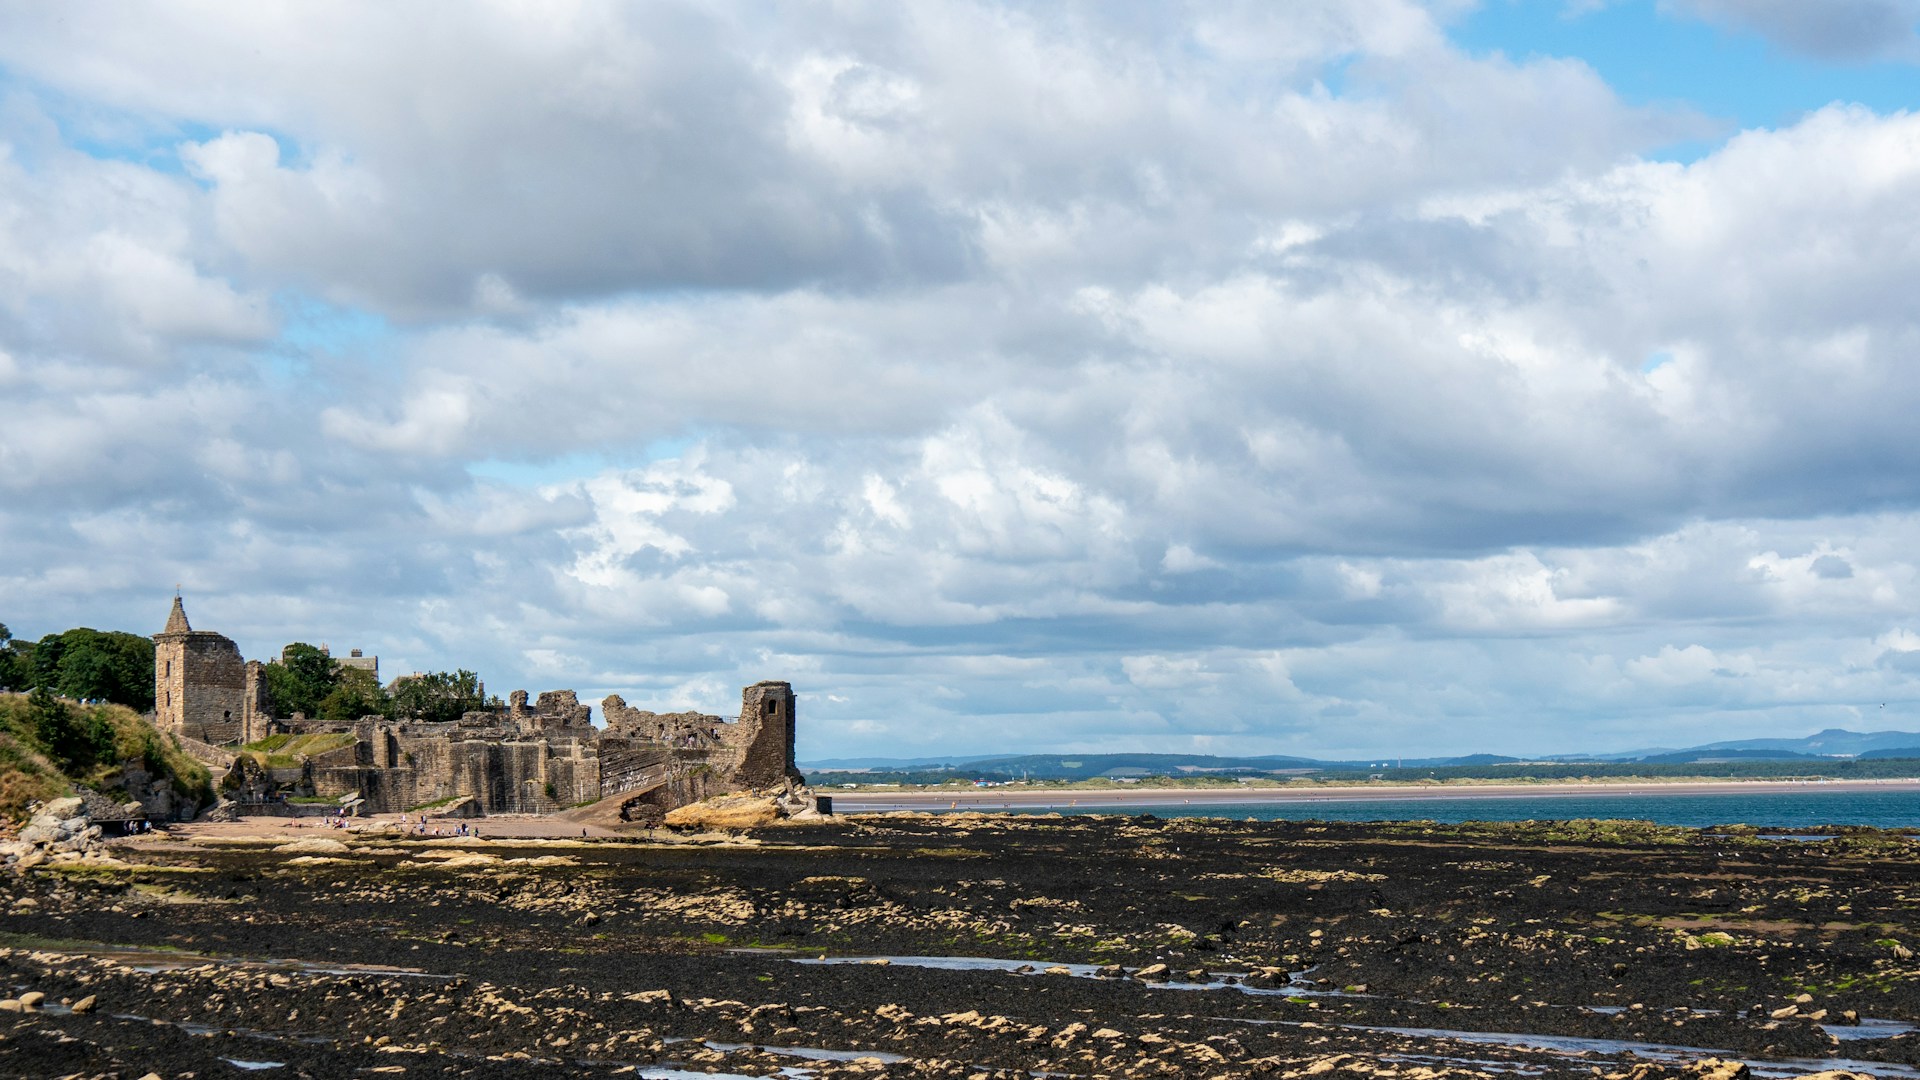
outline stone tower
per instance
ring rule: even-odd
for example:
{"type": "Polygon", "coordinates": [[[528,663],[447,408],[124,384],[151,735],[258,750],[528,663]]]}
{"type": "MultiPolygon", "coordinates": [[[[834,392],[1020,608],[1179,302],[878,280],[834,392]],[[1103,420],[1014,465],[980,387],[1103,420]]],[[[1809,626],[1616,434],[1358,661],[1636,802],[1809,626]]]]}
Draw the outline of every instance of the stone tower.
{"type": "Polygon", "coordinates": [[[802,779],[795,763],[795,696],[788,682],[762,681],[744,689],[741,715],[735,730],[741,756],[734,779],[741,786],[757,789],[780,786],[790,779],[797,783],[802,779]]]}
{"type": "Polygon", "coordinates": [[[182,600],[177,594],[164,630],[155,636],[155,723],[160,729],[217,745],[241,741],[264,717],[264,684],[257,671],[250,671],[234,642],[218,633],[192,630],[185,613],[182,600]]]}

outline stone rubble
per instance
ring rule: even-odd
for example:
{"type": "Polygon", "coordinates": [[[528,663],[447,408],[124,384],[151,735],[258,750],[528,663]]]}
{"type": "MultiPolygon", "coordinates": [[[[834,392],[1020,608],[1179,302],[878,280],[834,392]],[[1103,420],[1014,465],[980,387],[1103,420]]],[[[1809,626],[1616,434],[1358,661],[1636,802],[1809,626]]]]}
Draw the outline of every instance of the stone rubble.
{"type": "Polygon", "coordinates": [[[82,797],[72,796],[29,805],[29,821],[13,841],[0,842],[0,864],[20,873],[48,863],[82,862],[121,865],[120,861],[109,853],[102,841],[102,828],[92,820],[82,797]]]}

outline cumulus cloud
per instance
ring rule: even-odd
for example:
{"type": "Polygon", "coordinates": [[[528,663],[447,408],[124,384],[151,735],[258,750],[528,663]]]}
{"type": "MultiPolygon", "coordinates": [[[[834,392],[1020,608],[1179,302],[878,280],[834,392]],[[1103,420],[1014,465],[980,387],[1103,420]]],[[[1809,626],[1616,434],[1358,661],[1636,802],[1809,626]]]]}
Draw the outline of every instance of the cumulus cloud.
{"type": "MultiPolygon", "coordinates": [[[[176,580],[255,656],[316,636],[382,650],[392,670],[470,666],[491,678],[720,711],[739,682],[790,675],[808,695],[807,751],[1207,748],[1327,754],[1484,748],[1547,752],[1715,736],[1731,721],[1766,735],[1849,723],[1860,703],[1910,693],[1908,652],[1887,636],[1913,610],[1920,507],[1909,362],[1920,333],[1902,285],[1920,272],[1920,118],[1837,105],[1727,139],[1688,164],[1643,155],[1701,127],[1685,110],[1632,107],[1578,58],[1471,57],[1425,5],[1374,1],[1066,11],[959,2],[898,7],[474,6],[460,15],[395,6],[7,10],[0,17],[0,365],[0,541],[7,624],[46,632],[80,622],[146,629],[176,580]]],[[[1700,13],[1794,32],[1773,7],[1701,2],[1700,13]]]]}

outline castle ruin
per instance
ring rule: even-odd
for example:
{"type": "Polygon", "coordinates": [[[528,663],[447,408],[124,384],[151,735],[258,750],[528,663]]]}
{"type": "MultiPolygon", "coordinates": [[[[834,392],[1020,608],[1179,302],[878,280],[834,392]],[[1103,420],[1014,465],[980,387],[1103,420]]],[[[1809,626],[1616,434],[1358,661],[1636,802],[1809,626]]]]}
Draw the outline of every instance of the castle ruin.
{"type": "Polygon", "coordinates": [[[217,633],[191,629],[180,597],[176,596],[164,630],[155,636],[155,724],[163,730],[215,745],[256,741],[267,733],[260,726],[267,716],[264,680],[259,661],[245,661],[233,641],[217,633]]]}
{"type": "MultiPolygon", "coordinates": [[[[593,726],[590,709],[570,690],[543,692],[530,702],[526,691],[513,691],[506,707],[468,712],[455,722],[428,723],[369,716],[350,724],[272,715],[262,663],[244,660],[234,642],[220,634],[191,628],[178,596],[164,630],[156,636],[156,725],[192,753],[227,773],[226,788],[252,795],[289,790],[334,801],[362,813],[392,813],[430,806],[468,814],[549,813],[618,797],[621,818],[649,822],[675,807],[723,794],[796,788],[803,780],[794,763],[796,698],[789,683],[766,681],[744,688],[740,715],[733,720],[691,712],[657,713],[629,707],[617,694],[602,701],[605,729],[593,726]],[[292,764],[261,761],[238,748],[274,736],[340,735],[292,764]]],[[[355,653],[356,667],[372,664],[355,653]]]]}

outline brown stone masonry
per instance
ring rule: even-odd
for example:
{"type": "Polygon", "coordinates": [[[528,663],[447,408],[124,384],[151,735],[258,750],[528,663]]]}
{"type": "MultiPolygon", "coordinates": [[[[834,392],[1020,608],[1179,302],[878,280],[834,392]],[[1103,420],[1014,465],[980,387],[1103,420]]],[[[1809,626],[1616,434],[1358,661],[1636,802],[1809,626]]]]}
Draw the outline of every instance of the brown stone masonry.
{"type": "Polygon", "coordinates": [[[297,735],[342,734],[352,740],[304,758],[298,767],[267,770],[260,781],[278,790],[356,800],[362,812],[395,812],[456,802],[482,813],[548,813],[616,796],[663,811],[721,793],[794,787],[803,781],[794,764],[795,696],[788,682],[760,682],[743,690],[741,713],[735,721],[693,712],[659,713],[631,708],[617,694],[604,700],[605,730],[592,726],[591,710],[570,690],[542,692],[530,705],[526,691],[513,691],[508,708],[467,713],[458,723],[406,723],[372,716],[350,726],[270,716],[263,664],[243,660],[235,643],[219,634],[191,629],[178,596],[165,629],[156,636],[156,725],[178,736],[190,752],[202,748],[224,769],[234,761],[231,747],[281,732],[297,735]]]}

